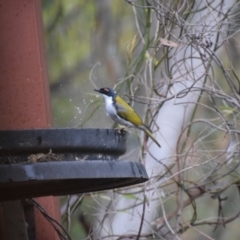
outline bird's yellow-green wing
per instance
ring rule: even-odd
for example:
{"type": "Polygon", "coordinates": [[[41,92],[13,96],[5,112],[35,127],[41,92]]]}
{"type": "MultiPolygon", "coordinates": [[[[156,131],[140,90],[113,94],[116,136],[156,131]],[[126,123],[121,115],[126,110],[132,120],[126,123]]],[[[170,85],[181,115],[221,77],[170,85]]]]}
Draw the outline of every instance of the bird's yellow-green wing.
{"type": "Polygon", "coordinates": [[[116,97],[116,101],[115,105],[119,116],[128,121],[137,126],[142,126],[143,124],[142,120],[139,116],[130,105],[127,104],[121,97],[117,96],[116,97]]]}
{"type": "Polygon", "coordinates": [[[115,105],[119,116],[135,125],[140,129],[146,132],[147,136],[148,135],[160,148],[161,146],[155,138],[151,132],[151,131],[147,126],[143,124],[142,120],[139,116],[130,105],[127,104],[123,99],[118,96],[117,95],[115,105]]]}

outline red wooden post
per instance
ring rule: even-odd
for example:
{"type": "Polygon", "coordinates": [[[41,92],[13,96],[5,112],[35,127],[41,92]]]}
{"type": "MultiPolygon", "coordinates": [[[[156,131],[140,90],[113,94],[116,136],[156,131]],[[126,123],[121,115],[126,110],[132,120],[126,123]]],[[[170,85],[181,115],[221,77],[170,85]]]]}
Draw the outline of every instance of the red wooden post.
{"type": "MultiPolygon", "coordinates": [[[[0,107],[1,111],[0,118],[0,130],[13,129],[47,128],[52,126],[51,118],[49,90],[45,52],[41,5],[41,0],[0,0],[0,27],[1,31],[0,44],[0,107]]],[[[40,240],[53,240],[58,238],[53,228],[44,218],[38,210],[35,210],[35,224],[36,238],[40,240]]],[[[58,198],[50,197],[46,197],[36,199],[48,213],[52,217],[61,222],[59,203],[58,198]]]]}

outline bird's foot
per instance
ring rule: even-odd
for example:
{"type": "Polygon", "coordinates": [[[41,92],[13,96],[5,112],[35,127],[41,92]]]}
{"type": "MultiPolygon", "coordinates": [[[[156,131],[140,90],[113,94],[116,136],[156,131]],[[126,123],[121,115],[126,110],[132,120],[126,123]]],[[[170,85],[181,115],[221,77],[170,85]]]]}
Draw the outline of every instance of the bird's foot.
{"type": "Polygon", "coordinates": [[[118,133],[120,133],[124,131],[127,131],[127,127],[123,125],[118,125],[120,126],[114,129],[116,129],[118,133]]]}

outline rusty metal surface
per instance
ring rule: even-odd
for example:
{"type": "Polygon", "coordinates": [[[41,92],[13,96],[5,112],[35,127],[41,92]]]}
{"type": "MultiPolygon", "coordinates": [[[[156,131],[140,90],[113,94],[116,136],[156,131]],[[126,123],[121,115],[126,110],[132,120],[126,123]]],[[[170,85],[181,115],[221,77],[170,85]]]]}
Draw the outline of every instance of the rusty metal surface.
{"type": "MultiPolygon", "coordinates": [[[[8,0],[0,0],[0,26],[1,30],[0,51],[0,73],[1,77],[0,82],[0,107],[1,111],[0,120],[0,130],[15,129],[21,129],[44,128],[51,127],[51,110],[48,78],[46,65],[41,3],[41,0],[26,0],[22,1],[8,0]]],[[[56,232],[48,221],[44,218],[40,212],[35,211],[35,223],[36,240],[55,240],[59,239],[56,232]]],[[[54,218],[60,222],[61,220],[59,204],[56,204],[56,198],[50,197],[44,199],[42,198],[38,200],[42,207],[54,218]]],[[[0,221],[0,236],[6,233],[8,226],[7,222],[0,221]]],[[[17,215],[14,212],[13,218],[17,215]]],[[[10,231],[15,231],[12,227],[10,231]]]]}
{"type": "Polygon", "coordinates": [[[0,124],[0,129],[13,129],[36,128],[43,128],[51,126],[51,120],[49,94],[49,85],[47,77],[47,66],[46,68],[44,39],[42,22],[41,1],[37,0],[27,0],[23,1],[7,0],[0,0],[0,25],[1,33],[0,56],[0,73],[1,77],[0,84],[0,107],[1,111],[0,124]]]}
{"type": "Polygon", "coordinates": [[[22,164],[0,165],[0,193],[0,201],[34,197],[52,195],[59,195],[83,193],[123,187],[144,182],[148,180],[148,177],[145,169],[143,165],[135,162],[91,160],[92,161],[74,161],[57,163],[59,162],[48,162],[29,164],[22,164]]]}
{"type": "Polygon", "coordinates": [[[20,201],[7,201],[9,202],[4,202],[2,203],[4,219],[7,224],[7,229],[6,227],[7,233],[7,240],[17,240],[15,239],[22,240],[29,240],[27,233],[26,224],[24,214],[23,207],[20,201]]]}

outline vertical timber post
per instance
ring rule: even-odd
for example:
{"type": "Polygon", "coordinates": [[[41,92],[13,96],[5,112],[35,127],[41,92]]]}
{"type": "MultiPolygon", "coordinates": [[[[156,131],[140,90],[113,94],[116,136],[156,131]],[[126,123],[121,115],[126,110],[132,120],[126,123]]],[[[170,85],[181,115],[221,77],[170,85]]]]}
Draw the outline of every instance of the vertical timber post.
{"type": "MultiPolygon", "coordinates": [[[[45,52],[41,4],[41,0],[21,0],[17,1],[13,0],[0,0],[0,27],[1,31],[0,44],[0,107],[1,111],[0,118],[0,130],[5,130],[12,129],[14,130],[21,129],[48,128],[52,126],[51,117],[49,91],[45,52]]],[[[32,209],[34,216],[34,239],[41,240],[51,240],[58,239],[56,232],[37,209],[32,209]]],[[[60,208],[59,199],[54,197],[43,197],[35,199],[47,212],[52,217],[60,222],[60,208]]],[[[5,203],[0,204],[0,239],[13,239],[7,234],[7,228],[11,227],[6,225],[6,215],[11,218],[11,210],[9,213],[5,203]]],[[[14,223],[20,226],[22,224],[14,223]]]]}

